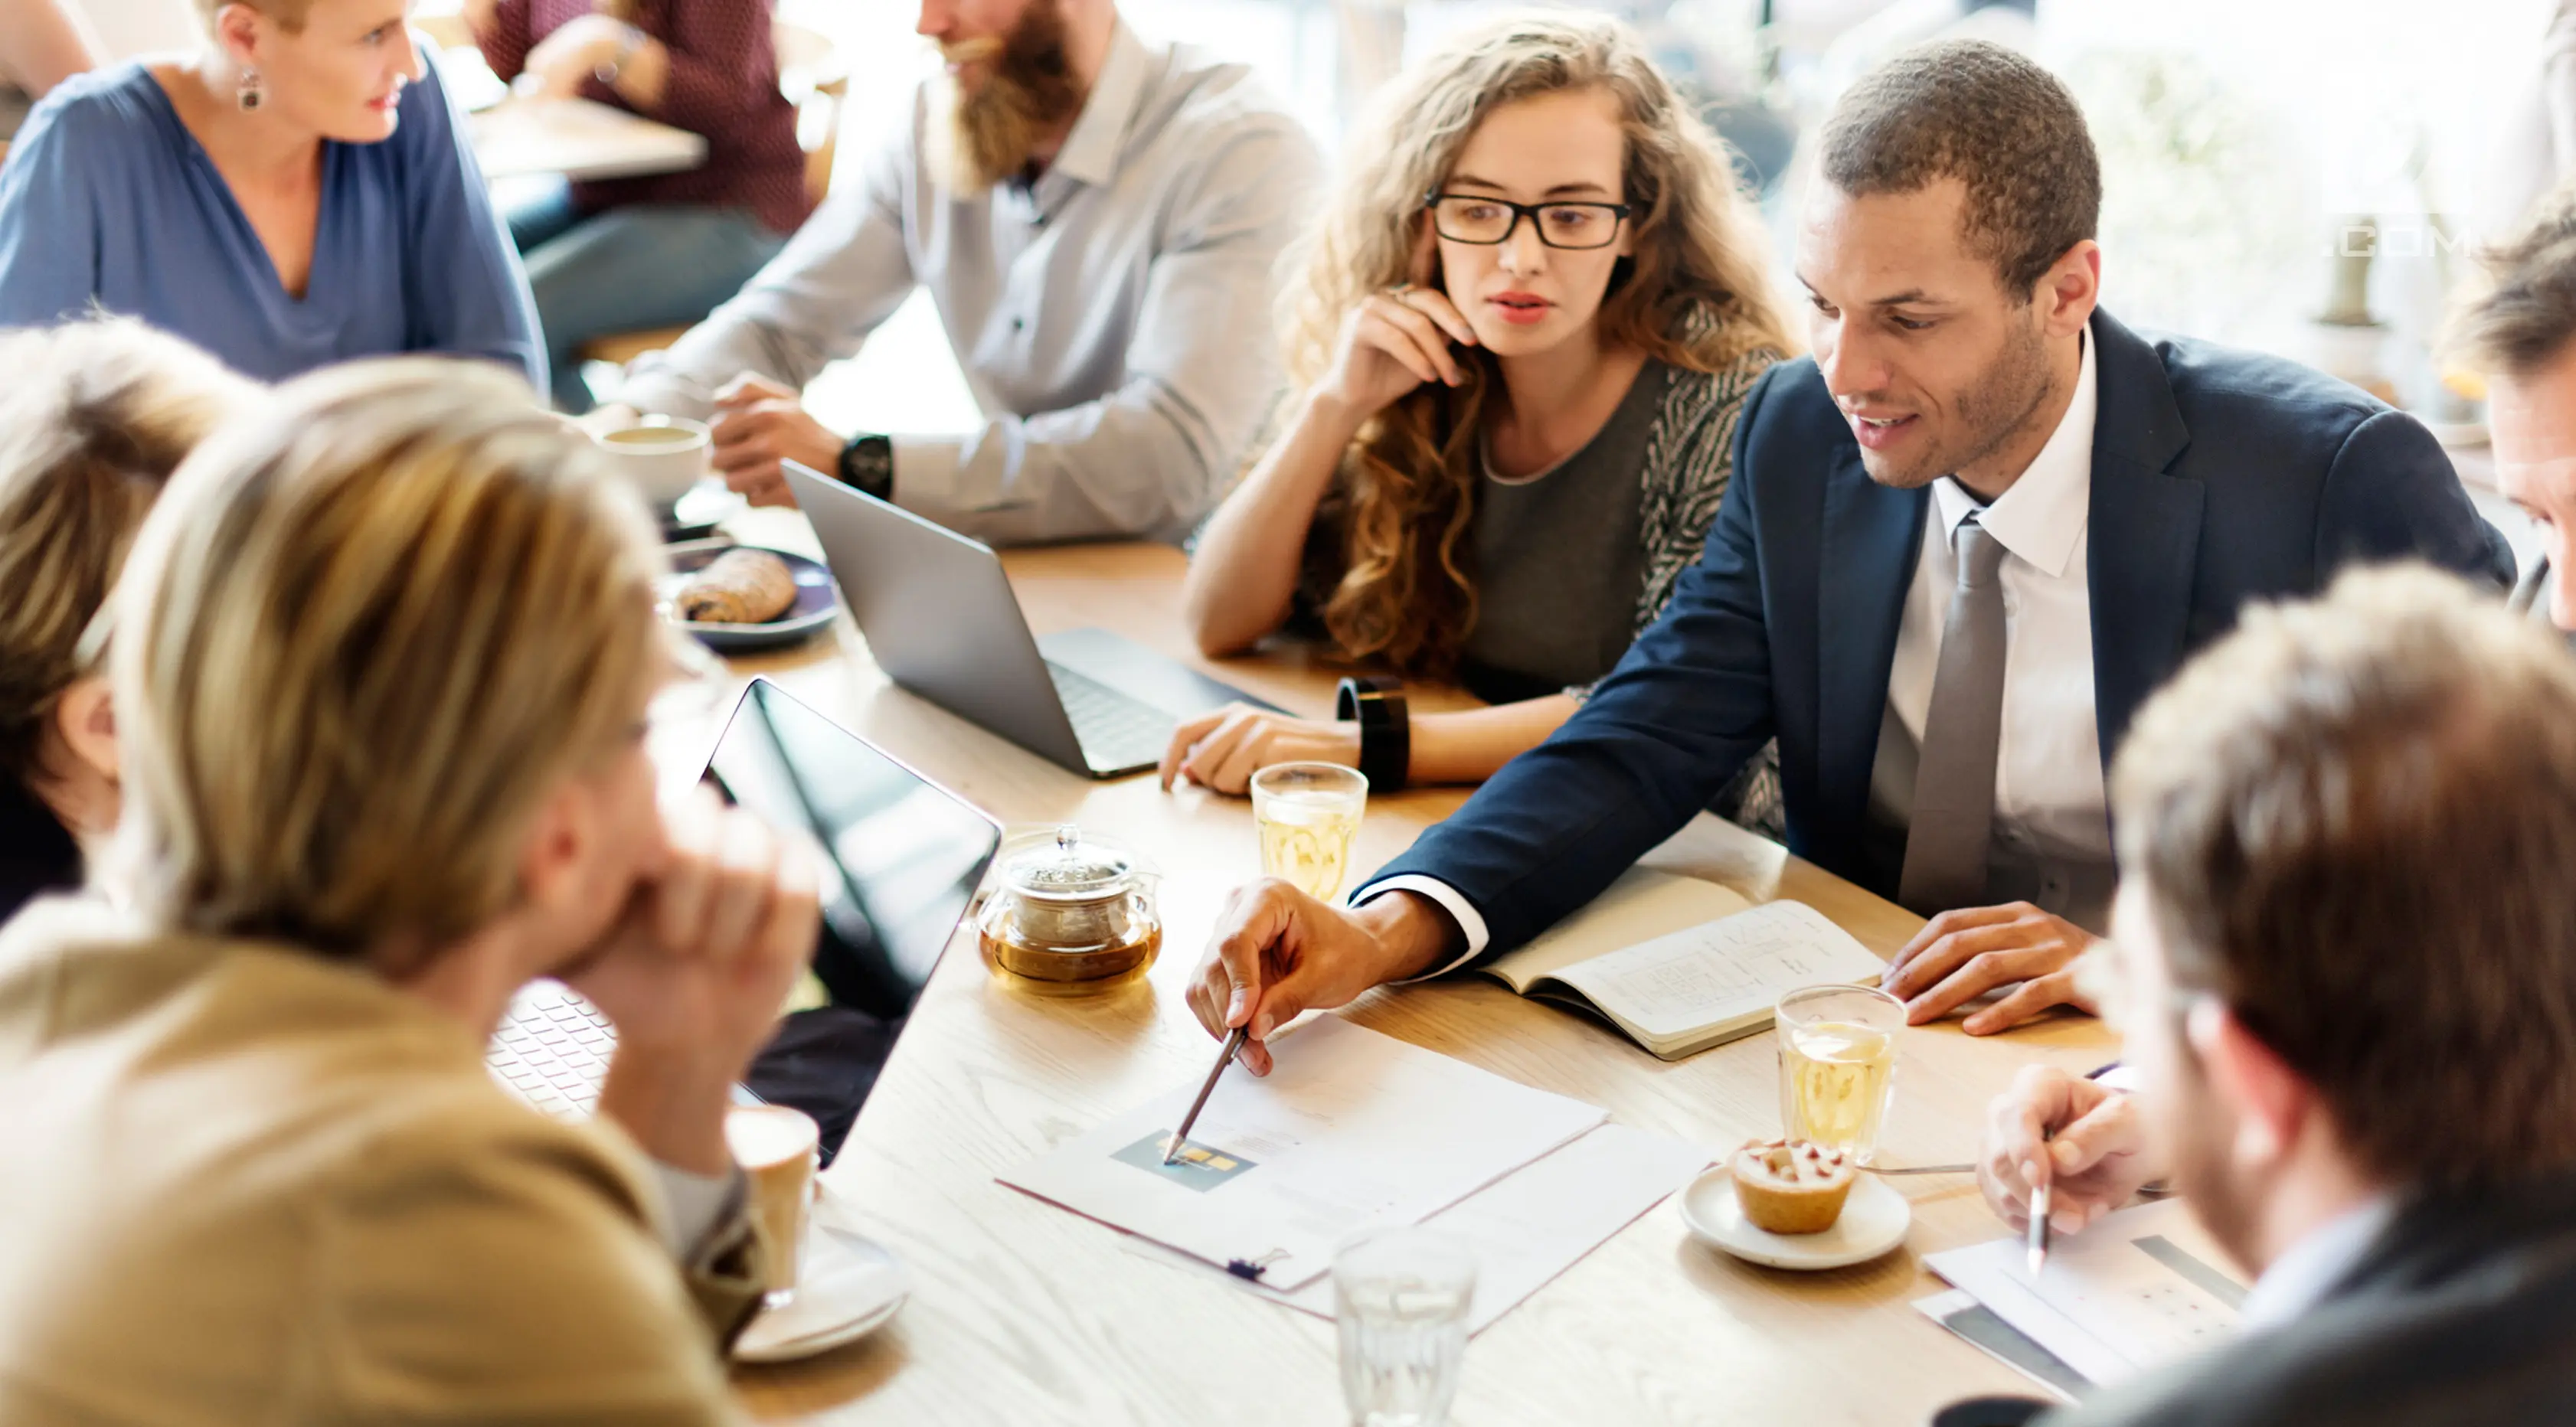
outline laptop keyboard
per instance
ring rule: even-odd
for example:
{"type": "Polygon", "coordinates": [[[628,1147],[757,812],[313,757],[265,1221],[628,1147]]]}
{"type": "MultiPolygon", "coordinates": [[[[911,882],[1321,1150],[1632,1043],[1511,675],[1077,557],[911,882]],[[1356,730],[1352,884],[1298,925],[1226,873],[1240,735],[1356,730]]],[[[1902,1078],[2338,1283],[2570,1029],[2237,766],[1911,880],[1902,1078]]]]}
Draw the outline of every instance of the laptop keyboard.
{"type": "Polygon", "coordinates": [[[562,1119],[585,1119],[594,1111],[615,1037],[608,1019],[592,1005],[559,983],[539,982],[518,994],[487,1052],[487,1067],[499,1082],[539,1109],[562,1119]]]}
{"type": "Polygon", "coordinates": [[[1051,661],[1046,666],[1087,760],[1096,769],[1117,769],[1158,763],[1168,746],[1176,721],[1166,712],[1051,661]]]}

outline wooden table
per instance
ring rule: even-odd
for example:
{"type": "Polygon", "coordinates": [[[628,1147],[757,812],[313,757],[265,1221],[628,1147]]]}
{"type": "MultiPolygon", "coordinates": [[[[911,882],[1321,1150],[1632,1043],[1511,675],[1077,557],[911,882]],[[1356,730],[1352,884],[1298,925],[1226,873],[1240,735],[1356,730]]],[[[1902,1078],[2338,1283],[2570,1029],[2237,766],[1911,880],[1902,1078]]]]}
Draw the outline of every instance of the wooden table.
{"type": "Polygon", "coordinates": [[[485,178],[492,181],[528,176],[556,174],[572,180],[607,179],[695,169],[706,161],[707,142],[703,136],[584,98],[548,99],[517,95],[467,117],[468,137],[485,178]]]}
{"type": "MultiPolygon", "coordinates": [[[[1148,982],[1096,1002],[1031,1000],[990,980],[969,937],[954,943],[827,1182],[914,1271],[917,1292],[898,1320],[865,1342],[800,1364],[740,1372],[740,1398],[757,1418],[838,1423],[1333,1423],[1342,1421],[1332,1325],[1126,1251],[1115,1232],[997,1184],[993,1175],[1204,1071],[1212,1048],[1181,996],[1225,895],[1257,870],[1256,836],[1246,804],[1193,789],[1165,796],[1148,776],[1099,785],[1075,777],[888,684],[847,625],[803,652],[736,663],[735,675],[768,674],[1015,826],[1073,820],[1124,840],[1161,862],[1168,943],[1148,982]]],[[[1668,1199],[1470,1343],[1455,1420],[1463,1424],[1714,1422],[1907,1425],[1962,1394],[2027,1389],[2022,1380],[1912,1311],[1910,1301],[1939,1289],[1919,1256],[2000,1233],[1968,1179],[1889,1180],[1912,1200],[1916,1221],[1906,1248],[1871,1265],[1809,1276],[1756,1268],[1695,1244],[1668,1199]]],[[[1589,1020],[1521,1000],[1479,977],[1371,993],[1350,1012],[1358,1022],[1534,1086],[1606,1106],[1619,1121],[1721,1150],[1777,1129],[1775,1052],[1767,1035],[1667,1065],[1589,1020]]],[[[1174,613],[1183,557],[1159,546],[1019,551],[1005,560],[1033,627],[1108,626],[1291,709],[1325,715],[1334,674],[1301,655],[1213,663],[1196,657],[1174,613]]],[[[1985,1103],[2029,1060],[2087,1069],[2110,1057],[2110,1038],[2090,1019],[2062,1018],[1983,1042],[1941,1025],[1905,1035],[1884,1153],[1897,1164],[1968,1159],[1985,1103]]],[[[1885,955],[1919,919],[1747,833],[1704,816],[1648,860],[1727,883],[1758,899],[1787,895],[1809,902],[1885,955]]],[[[1372,798],[1354,865],[1375,867],[1464,800],[1455,789],[1372,798]]],[[[744,539],[812,551],[802,518],[759,513],[741,523],[744,539]]]]}

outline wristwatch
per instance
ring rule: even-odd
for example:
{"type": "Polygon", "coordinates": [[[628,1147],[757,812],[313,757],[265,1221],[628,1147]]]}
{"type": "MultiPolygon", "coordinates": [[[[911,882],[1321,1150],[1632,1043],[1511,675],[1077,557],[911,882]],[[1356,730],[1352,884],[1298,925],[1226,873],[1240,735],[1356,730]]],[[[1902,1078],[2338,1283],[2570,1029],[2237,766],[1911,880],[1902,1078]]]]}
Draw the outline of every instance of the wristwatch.
{"type": "Polygon", "coordinates": [[[881,434],[862,433],[851,438],[842,449],[838,461],[838,476],[843,483],[877,499],[891,501],[894,481],[893,453],[890,438],[881,434]]]}
{"type": "Polygon", "coordinates": [[[1336,691],[1336,720],[1358,722],[1360,735],[1358,768],[1374,792],[1392,792],[1405,787],[1409,777],[1410,751],[1409,711],[1400,679],[1383,676],[1358,676],[1342,678],[1336,691]]]}
{"type": "Polygon", "coordinates": [[[626,65],[649,38],[641,28],[631,23],[625,23],[622,27],[620,43],[613,56],[594,67],[594,77],[603,84],[613,85],[626,65]]]}

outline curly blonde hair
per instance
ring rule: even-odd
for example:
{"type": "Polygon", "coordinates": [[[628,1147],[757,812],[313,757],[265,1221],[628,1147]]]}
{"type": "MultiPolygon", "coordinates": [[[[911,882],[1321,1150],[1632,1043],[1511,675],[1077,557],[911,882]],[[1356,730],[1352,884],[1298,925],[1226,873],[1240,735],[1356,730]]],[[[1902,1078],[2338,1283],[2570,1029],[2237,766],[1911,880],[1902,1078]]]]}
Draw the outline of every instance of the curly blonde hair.
{"type": "MultiPolygon", "coordinates": [[[[1444,181],[1478,123],[1500,106],[1561,91],[1597,89],[1616,101],[1625,137],[1625,198],[1632,208],[1634,256],[1621,261],[1596,319],[1606,344],[1634,349],[1676,368],[1715,373],[1758,353],[1786,354],[1792,346],[1770,292],[1758,220],[1736,182],[1723,144],[1677,96],[1631,30],[1614,20],[1565,11],[1509,15],[1467,32],[1395,82],[1355,131],[1340,189],[1315,226],[1292,247],[1278,315],[1292,386],[1303,391],[1325,375],[1345,314],[1370,294],[1409,280],[1426,197],[1444,181]]],[[[1345,654],[1420,673],[1450,672],[1475,619],[1475,589],[1459,553],[1473,510],[1479,416],[1498,373],[1488,353],[1463,353],[1461,386],[1425,385],[1395,402],[1365,425],[1341,463],[1324,515],[1339,528],[1344,568],[1323,609],[1325,624],[1345,654]]]]}

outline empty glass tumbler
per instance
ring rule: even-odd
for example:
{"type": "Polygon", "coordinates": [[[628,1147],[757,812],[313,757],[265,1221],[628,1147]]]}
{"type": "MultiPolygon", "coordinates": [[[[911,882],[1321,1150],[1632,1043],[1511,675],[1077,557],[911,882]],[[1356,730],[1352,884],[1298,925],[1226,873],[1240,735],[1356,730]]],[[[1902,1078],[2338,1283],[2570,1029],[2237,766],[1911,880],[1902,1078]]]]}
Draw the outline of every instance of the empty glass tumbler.
{"type": "Polygon", "coordinates": [[[1418,1227],[1377,1231],[1352,1240],[1337,1253],[1333,1267],[1341,1376],[1351,1422],[1357,1427],[1443,1427],[1457,1390],[1477,1272],[1474,1255],[1456,1238],[1418,1227]]]}

